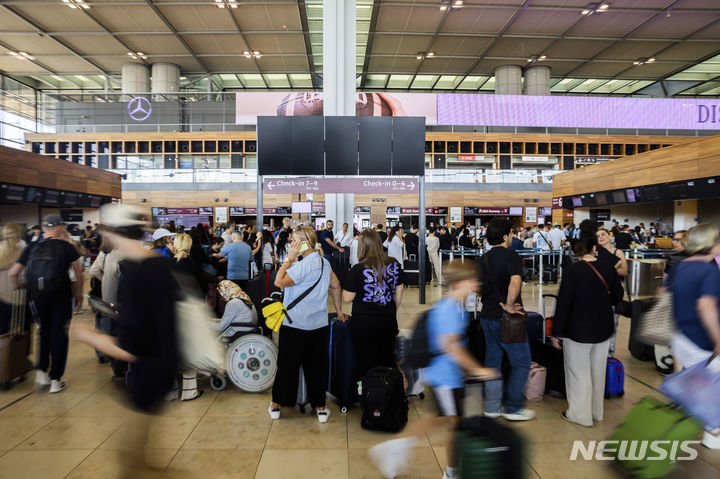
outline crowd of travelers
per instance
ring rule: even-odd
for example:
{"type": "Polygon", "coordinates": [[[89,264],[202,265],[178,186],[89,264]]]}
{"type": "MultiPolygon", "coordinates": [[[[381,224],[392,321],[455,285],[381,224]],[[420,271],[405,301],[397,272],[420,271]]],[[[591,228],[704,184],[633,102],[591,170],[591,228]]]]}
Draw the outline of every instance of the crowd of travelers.
{"type": "MultiPolygon", "coordinates": [[[[77,321],[69,328],[71,338],[94,346],[100,362],[124,361],[130,365],[126,390],[135,416],[134,441],[147,436],[148,416],[158,412],[168,399],[193,400],[201,396],[195,371],[180,370],[176,331],[177,273],[193,279],[198,292],[209,300],[220,279],[228,279],[245,292],[251,279],[265,272],[274,271],[274,286],[284,291],[283,304],[298,303],[274,336],[278,349],[277,369],[268,410],[271,420],[280,420],[282,408],[296,406],[301,369],[307,384],[307,396],[320,424],[328,423],[331,411],[326,402],[327,379],[328,303],[332,303],[337,321],[349,324],[358,360],[355,380],[362,381],[375,367],[397,368],[398,315],[405,290],[405,266],[415,263],[421,241],[418,228],[374,226],[361,231],[354,225],[343,224],[336,233],[331,219],[320,229],[285,218],[277,229],[227,223],[213,228],[201,224],[188,228],[169,223],[152,230],[142,209],[126,205],[106,205],[101,209],[100,224],[83,229],[67,227],[59,215],[49,215],[25,232],[19,224],[4,224],[0,246],[0,333],[7,331],[12,291],[26,286],[32,315],[39,326],[40,346],[35,383],[55,394],[69,387],[64,375],[68,352],[68,328],[73,314],[83,303],[85,267],[89,250],[98,252],[88,270],[94,294],[117,310],[116,320],[97,312],[95,328],[77,321]]],[[[422,377],[437,405],[438,416],[410,424],[397,437],[371,448],[370,455],[386,478],[400,474],[419,435],[437,427],[449,426],[446,479],[459,477],[454,428],[462,415],[467,377],[485,382],[484,413],[488,418],[527,422],[536,416],[527,405],[525,390],[531,368],[532,344],[527,340],[506,342],[503,321],[523,312],[523,262],[517,250],[565,248],[569,253],[563,270],[549,343],[563,353],[568,407],[561,417],[587,428],[602,420],[607,359],[614,351],[618,317],[614,309],[623,298],[623,279],[629,272],[624,250],[641,243],[650,245],[664,233],[657,225],[607,228],[589,219],[578,225],[542,225],[517,229],[508,219],[496,218],[485,227],[427,227],[424,240],[435,281],[449,287],[426,316],[429,358],[422,377]],[[484,249],[484,254],[476,261],[449,263],[440,274],[441,252],[455,248],[484,249]],[[477,294],[481,304],[478,329],[469,328],[465,299],[477,294]],[[481,355],[467,346],[478,333],[484,345],[481,355]]],[[[720,352],[720,271],[716,259],[720,253],[720,237],[717,226],[703,224],[671,235],[675,253],[667,259],[667,288],[672,288],[677,329],[671,346],[678,365],[691,366],[720,352]]],[[[707,427],[703,444],[720,449],[720,431],[707,427]]],[[[128,453],[127,467],[144,467],[136,448],[128,453]]]]}

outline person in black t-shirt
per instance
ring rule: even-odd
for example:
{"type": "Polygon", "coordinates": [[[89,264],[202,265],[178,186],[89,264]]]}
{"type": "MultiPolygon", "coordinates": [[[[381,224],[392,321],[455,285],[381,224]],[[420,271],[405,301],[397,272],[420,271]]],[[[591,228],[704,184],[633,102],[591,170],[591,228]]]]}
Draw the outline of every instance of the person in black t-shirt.
{"type": "Polygon", "coordinates": [[[370,369],[378,366],[395,367],[394,348],[395,339],[398,333],[397,312],[402,299],[403,287],[402,268],[396,260],[383,253],[379,234],[369,228],[360,235],[358,242],[358,263],[350,271],[346,279],[343,292],[343,301],[353,303],[350,324],[359,362],[358,371],[360,380],[370,369]]]}
{"type": "Polygon", "coordinates": [[[625,250],[630,249],[633,240],[631,235],[629,232],[629,225],[624,225],[619,233],[615,237],[615,246],[621,250],[625,250]]]}
{"type": "MultiPolygon", "coordinates": [[[[617,273],[618,288],[623,291],[622,283],[628,272],[628,264],[623,251],[618,248],[613,248],[610,241],[611,239],[610,232],[604,228],[598,228],[597,233],[598,248],[596,248],[598,260],[606,263],[613,267],[617,273]]],[[[611,338],[609,351],[611,356],[615,354],[615,334],[611,338]]],[[[619,314],[614,313],[615,332],[616,332],[619,322],[619,314]]]]}
{"type": "Polygon", "coordinates": [[[344,254],[344,249],[335,243],[334,238],[334,234],[332,230],[333,226],[333,221],[329,219],[326,223],[326,227],[319,231],[317,238],[320,245],[321,245],[325,259],[332,262],[332,253],[336,250],[344,254]]]}
{"type": "Polygon", "coordinates": [[[74,246],[61,238],[66,234],[64,223],[59,215],[49,214],[43,220],[44,240],[30,244],[10,270],[9,275],[14,284],[19,287],[21,274],[25,268],[31,310],[40,325],[40,338],[39,369],[36,376],[36,385],[42,387],[50,385],[50,393],[60,392],[68,386],[67,382],[62,380],[66,365],[68,352],[68,343],[67,328],[72,318],[73,304],[73,296],[77,305],[82,303],[82,287],[73,292],[68,270],[72,268],[79,286],[83,284],[80,256],[74,246]]]}
{"type": "Polygon", "coordinates": [[[417,258],[418,253],[419,243],[418,231],[419,231],[417,226],[413,225],[411,229],[410,233],[406,234],[405,239],[404,237],[406,251],[409,256],[414,254],[417,258]]]}
{"type": "Polygon", "coordinates": [[[534,411],[525,408],[524,391],[531,364],[530,349],[527,341],[516,343],[501,343],[501,319],[504,312],[515,313],[522,311],[521,289],[522,285],[522,260],[516,252],[509,250],[512,239],[512,224],[508,219],[494,218],[488,225],[486,236],[492,248],[479,259],[482,285],[482,308],[480,314],[480,319],[485,336],[486,348],[485,367],[501,369],[503,355],[507,354],[511,367],[510,375],[505,378],[486,382],[485,397],[485,415],[491,417],[503,415],[507,420],[522,421],[533,419],[535,415],[534,411]],[[505,411],[502,410],[503,389],[503,381],[506,381],[505,411]]]}

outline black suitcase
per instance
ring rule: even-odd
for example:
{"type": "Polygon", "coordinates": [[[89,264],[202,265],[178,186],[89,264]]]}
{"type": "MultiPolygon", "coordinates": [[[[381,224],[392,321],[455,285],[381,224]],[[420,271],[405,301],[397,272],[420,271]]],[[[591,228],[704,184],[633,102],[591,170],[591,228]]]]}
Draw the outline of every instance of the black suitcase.
{"type": "Polygon", "coordinates": [[[349,252],[347,248],[346,248],[345,252],[342,253],[336,250],[333,253],[331,259],[331,267],[339,281],[342,288],[345,284],[346,279],[350,270],[349,259],[349,252]]]}
{"type": "Polygon", "coordinates": [[[261,327],[264,335],[268,337],[272,337],[272,332],[265,324],[264,318],[262,316],[262,301],[273,293],[282,291],[274,285],[277,271],[264,271],[248,281],[246,292],[252,301],[258,316],[258,323],[261,327]]]}
{"type": "Polygon", "coordinates": [[[631,324],[628,344],[628,348],[633,358],[643,361],[654,361],[655,359],[654,346],[645,344],[634,339],[638,325],[641,320],[642,315],[650,309],[654,303],[654,299],[639,299],[632,301],[631,306],[632,315],[631,318],[631,324]]]}
{"type": "MultiPolygon", "coordinates": [[[[403,273],[405,286],[419,286],[419,262],[415,255],[409,255],[408,260],[404,260],[403,273]]],[[[432,279],[432,266],[428,257],[426,254],[426,260],[425,264],[426,268],[425,279],[426,284],[430,283],[432,279]]]]}
{"type": "Polygon", "coordinates": [[[515,430],[490,418],[481,416],[462,419],[458,425],[456,439],[459,460],[460,478],[477,478],[520,479],[525,477],[524,471],[526,467],[523,455],[523,439],[515,430]]]}
{"type": "Polygon", "coordinates": [[[547,371],[546,386],[545,393],[553,397],[562,398],[566,398],[566,387],[564,365],[564,355],[562,350],[555,349],[550,342],[543,343],[538,341],[531,345],[532,360],[545,367],[547,371]]]}
{"type": "Polygon", "coordinates": [[[328,354],[329,358],[328,377],[328,383],[327,390],[340,406],[342,413],[346,413],[348,408],[356,404],[359,400],[357,389],[357,359],[349,322],[344,323],[336,320],[336,314],[331,312],[330,317],[328,354]]]}
{"type": "Polygon", "coordinates": [[[558,269],[556,265],[550,264],[546,264],[548,265],[543,265],[543,282],[550,283],[557,283],[558,279],[558,269]]]}

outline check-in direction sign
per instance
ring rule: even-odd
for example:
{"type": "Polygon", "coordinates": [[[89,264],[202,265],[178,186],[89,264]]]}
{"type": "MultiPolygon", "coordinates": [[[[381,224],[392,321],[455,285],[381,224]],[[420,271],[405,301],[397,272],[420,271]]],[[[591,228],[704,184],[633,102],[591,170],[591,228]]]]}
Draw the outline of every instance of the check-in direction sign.
{"type": "Polygon", "coordinates": [[[355,193],[388,194],[412,193],[417,192],[418,182],[416,178],[408,177],[371,178],[357,177],[353,178],[265,178],[263,187],[265,193],[355,193]]]}

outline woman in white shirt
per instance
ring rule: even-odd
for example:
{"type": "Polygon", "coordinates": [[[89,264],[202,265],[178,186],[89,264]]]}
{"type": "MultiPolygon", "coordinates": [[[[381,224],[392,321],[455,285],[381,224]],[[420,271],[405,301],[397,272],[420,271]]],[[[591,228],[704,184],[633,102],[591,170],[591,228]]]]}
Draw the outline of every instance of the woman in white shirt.
{"type": "Polygon", "coordinates": [[[354,226],[353,230],[354,236],[349,246],[350,254],[349,262],[351,267],[355,266],[359,262],[358,257],[358,244],[360,233],[354,226]]]}
{"type": "Polygon", "coordinates": [[[395,259],[399,262],[401,267],[404,267],[404,243],[402,239],[402,231],[399,226],[394,226],[389,231],[387,239],[383,244],[388,250],[388,256],[389,256],[395,259]]]}

